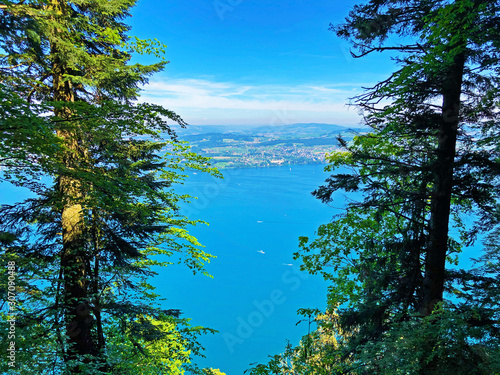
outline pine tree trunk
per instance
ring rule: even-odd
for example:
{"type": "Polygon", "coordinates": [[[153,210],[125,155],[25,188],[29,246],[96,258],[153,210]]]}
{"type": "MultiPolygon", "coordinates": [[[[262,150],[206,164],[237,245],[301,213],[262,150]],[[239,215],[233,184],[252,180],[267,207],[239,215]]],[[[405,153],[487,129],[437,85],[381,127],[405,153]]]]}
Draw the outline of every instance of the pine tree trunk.
{"type": "MultiPolygon", "coordinates": [[[[86,264],[86,248],[85,225],[81,200],[84,196],[81,182],[74,176],[70,175],[81,163],[85,155],[85,151],[79,139],[75,126],[68,126],[68,122],[62,121],[57,134],[63,141],[66,148],[63,160],[63,165],[66,170],[58,178],[58,185],[62,203],[61,221],[63,246],[61,256],[61,262],[64,290],[63,302],[65,310],[65,316],[66,332],[68,343],[66,362],[77,360],[79,355],[98,355],[98,350],[92,336],[92,328],[93,320],[89,303],[88,286],[86,264]]],[[[74,91],[70,81],[63,78],[68,72],[67,68],[61,58],[62,53],[59,49],[56,38],[51,44],[51,54],[53,58],[53,101],[70,103],[75,101],[74,91]]],[[[64,1],[52,0],[51,9],[61,14],[65,14],[66,6],[64,1]]],[[[64,107],[55,110],[55,115],[62,120],[69,120],[72,111],[64,107]]],[[[72,373],[80,372],[79,367],[71,364],[68,369],[72,373]]],[[[65,31],[55,29],[53,34],[57,35],[65,31]]]]}
{"type": "Polygon", "coordinates": [[[434,173],[435,179],[431,205],[429,244],[425,260],[424,299],[423,313],[427,316],[431,314],[436,304],[443,300],[446,258],[448,249],[448,233],[454,170],[454,160],[456,153],[456,147],[459,121],[460,99],[465,60],[465,56],[462,52],[456,56],[443,85],[442,123],[439,135],[434,173]]]}
{"type": "MultiPolygon", "coordinates": [[[[83,208],[79,200],[83,198],[82,186],[78,180],[71,176],[60,175],[58,180],[59,190],[63,204],[61,216],[63,247],[61,259],[61,266],[63,270],[64,297],[66,332],[69,341],[68,360],[75,360],[77,355],[90,354],[97,355],[96,346],[92,339],[91,328],[93,319],[90,313],[88,290],[88,279],[86,263],[86,248],[85,227],[83,213],[83,208]]],[[[67,157],[64,161],[65,167],[72,170],[77,162],[80,147],[76,139],[77,135],[64,131],[58,131],[58,136],[64,139],[67,149],[67,157]]]]}

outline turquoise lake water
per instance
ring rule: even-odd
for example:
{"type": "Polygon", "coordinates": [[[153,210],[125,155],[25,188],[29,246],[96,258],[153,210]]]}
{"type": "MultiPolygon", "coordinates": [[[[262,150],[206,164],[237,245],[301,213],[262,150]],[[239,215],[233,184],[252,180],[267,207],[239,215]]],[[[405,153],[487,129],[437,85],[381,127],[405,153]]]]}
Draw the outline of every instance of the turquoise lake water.
{"type": "Polygon", "coordinates": [[[213,279],[200,275],[193,276],[190,271],[179,265],[175,265],[161,271],[154,281],[158,293],[167,298],[164,307],[181,309],[186,317],[192,318],[192,324],[214,328],[220,332],[216,335],[204,337],[201,341],[206,348],[205,354],[207,358],[197,362],[201,365],[218,368],[230,375],[242,374],[253,362],[265,362],[268,355],[283,352],[288,338],[295,345],[308,331],[307,323],[295,324],[302,318],[295,313],[300,308],[324,308],[326,304],[326,284],[320,276],[311,276],[299,270],[299,261],[293,259],[292,255],[298,248],[298,237],[302,235],[312,236],[319,225],[328,221],[339,211],[318,201],[310,193],[328,177],[321,165],[224,170],[224,181],[200,173],[191,175],[181,190],[200,198],[184,210],[189,217],[202,219],[209,222],[210,226],[199,226],[190,231],[206,246],[206,251],[217,256],[207,268],[213,279]]]}
{"type": "MultiPolygon", "coordinates": [[[[215,277],[211,279],[200,275],[195,276],[183,267],[175,265],[163,271],[155,280],[159,293],[167,298],[164,307],[181,309],[186,317],[193,318],[192,323],[217,329],[219,333],[201,340],[206,348],[206,358],[197,362],[203,366],[218,368],[230,375],[240,375],[254,363],[264,363],[269,355],[281,353],[285,347],[287,338],[293,344],[298,344],[301,337],[307,333],[307,323],[295,324],[303,318],[295,313],[300,308],[325,308],[327,284],[320,276],[312,276],[299,270],[300,260],[293,260],[292,254],[298,250],[298,236],[314,237],[314,233],[320,224],[331,221],[332,217],[340,212],[347,199],[341,191],[334,194],[334,202],[329,206],[312,197],[311,192],[323,183],[328,176],[321,165],[306,165],[301,166],[224,170],[225,180],[220,180],[199,173],[191,176],[181,190],[198,197],[197,201],[185,209],[186,216],[207,220],[211,225],[198,227],[191,231],[206,247],[206,251],[218,257],[206,268],[215,277]]],[[[470,266],[469,257],[479,255],[481,247],[478,243],[461,254],[462,266],[470,266]]],[[[450,233],[455,236],[457,231],[451,227],[450,233]]]]}
{"type": "MultiPolygon", "coordinates": [[[[213,278],[193,274],[186,266],[176,264],[162,270],[152,281],[157,288],[156,292],[166,299],[162,304],[164,308],[181,309],[185,317],[192,319],[191,323],[216,329],[220,333],[202,337],[206,358],[196,361],[202,367],[219,368],[228,375],[240,375],[254,363],[264,363],[268,356],[282,352],[288,339],[295,345],[308,331],[307,323],[295,324],[303,318],[295,314],[298,308],[325,308],[327,285],[320,276],[312,276],[299,271],[300,262],[292,259],[292,254],[298,250],[298,236],[313,236],[318,226],[331,220],[344,205],[345,198],[341,192],[334,194],[334,203],[329,206],[318,201],[310,193],[325,181],[328,175],[320,164],[302,166],[223,170],[225,179],[216,179],[202,173],[191,173],[184,186],[175,187],[176,191],[190,194],[199,198],[182,210],[189,218],[208,221],[210,226],[201,225],[189,230],[205,247],[206,251],[217,256],[207,267],[213,278]]],[[[7,184],[0,184],[2,203],[13,203],[29,196],[25,191],[20,191],[7,184]]],[[[470,266],[469,256],[479,257],[481,245],[479,240],[476,245],[464,251],[462,266],[470,266]]],[[[457,231],[451,228],[450,234],[457,231]]]]}
{"type": "MultiPolygon", "coordinates": [[[[192,325],[201,325],[218,330],[219,334],[203,336],[200,340],[204,346],[206,358],[196,361],[200,366],[218,368],[230,375],[242,374],[253,362],[264,363],[269,355],[284,351],[287,339],[296,345],[307,332],[307,323],[295,324],[303,318],[295,313],[300,308],[324,308],[326,304],[326,283],[318,276],[312,276],[299,271],[299,261],[293,260],[292,255],[298,248],[298,236],[312,236],[319,225],[328,221],[339,211],[318,201],[310,193],[328,177],[321,164],[286,167],[224,170],[225,179],[217,179],[202,173],[187,172],[191,175],[184,185],[174,187],[177,192],[187,193],[200,198],[183,209],[183,213],[191,219],[199,219],[209,222],[210,226],[200,225],[189,230],[205,247],[206,251],[218,257],[205,267],[214,278],[194,274],[185,266],[176,264],[162,270],[152,282],[157,288],[156,292],[166,299],[161,305],[166,308],[181,309],[184,317],[192,319],[192,325]]],[[[32,196],[27,190],[16,188],[6,183],[0,183],[2,203],[11,204],[32,196]]]]}

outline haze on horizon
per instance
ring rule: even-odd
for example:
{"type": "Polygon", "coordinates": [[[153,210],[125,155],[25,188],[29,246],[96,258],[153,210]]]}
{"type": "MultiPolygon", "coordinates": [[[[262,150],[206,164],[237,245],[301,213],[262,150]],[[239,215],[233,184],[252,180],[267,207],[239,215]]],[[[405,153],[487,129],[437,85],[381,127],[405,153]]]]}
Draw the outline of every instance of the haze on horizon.
{"type": "MultiPolygon", "coordinates": [[[[182,116],[191,125],[278,125],[298,123],[324,123],[351,126],[359,125],[362,119],[355,108],[349,107],[349,98],[362,92],[362,87],[370,86],[387,77],[394,67],[389,55],[381,53],[355,60],[350,54],[348,43],[338,38],[329,28],[330,23],[339,24],[356,2],[351,0],[342,3],[317,0],[305,1],[288,0],[272,3],[262,0],[249,1],[241,0],[198,0],[166,3],[159,9],[156,0],[143,0],[134,8],[130,20],[133,34],[141,38],[156,38],[167,45],[166,55],[170,62],[162,73],[153,77],[142,93],[141,101],[161,104],[182,116]]],[[[138,57],[139,62],[154,62],[153,58],[138,57]]]]}

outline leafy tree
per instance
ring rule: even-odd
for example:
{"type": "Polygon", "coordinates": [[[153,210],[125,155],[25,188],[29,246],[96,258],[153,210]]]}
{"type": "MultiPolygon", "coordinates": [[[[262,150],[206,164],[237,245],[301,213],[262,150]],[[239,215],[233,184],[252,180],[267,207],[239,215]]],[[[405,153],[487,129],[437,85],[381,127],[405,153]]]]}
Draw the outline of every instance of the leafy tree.
{"type": "MultiPolygon", "coordinates": [[[[328,292],[328,310],[326,316],[317,316],[321,321],[317,330],[305,337],[297,348],[290,347],[282,354],[273,356],[267,364],[258,365],[250,370],[251,374],[462,374],[489,374],[499,372],[499,343],[498,308],[499,252],[495,234],[491,235],[485,255],[477,261],[478,267],[468,271],[448,271],[447,293],[455,297],[440,306],[429,316],[425,316],[418,309],[422,286],[422,276],[412,263],[412,253],[415,249],[404,235],[412,236],[411,229],[403,226],[410,221],[402,214],[386,211],[380,212],[355,206],[332,222],[318,228],[318,237],[311,242],[306,238],[301,238],[302,256],[305,269],[312,273],[318,273],[331,282],[328,292]]],[[[337,157],[345,160],[351,156],[337,152],[337,157]]],[[[358,144],[359,139],[355,137],[354,144],[358,144]]]]}
{"type": "MultiPolygon", "coordinates": [[[[484,261],[478,270],[458,271],[450,269],[445,263],[456,265],[462,247],[473,242],[479,232],[487,233],[497,225],[499,159],[498,148],[499,60],[498,27],[500,20],[498,2],[465,0],[447,1],[372,1],[354,7],[344,24],[332,28],[339,36],[352,40],[358,57],[377,52],[392,51],[399,68],[388,78],[353,99],[363,112],[369,132],[356,136],[351,144],[340,140],[343,151],[330,154],[328,170],[334,174],[313,194],[325,202],[332,202],[335,191],[361,192],[362,201],[349,203],[345,214],[318,229],[318,236],[312,243],[306,238],[301,239],[301,251],[295,255],[303,259],[305,269],[312,273],[319,273],[332,282],[328,295],[329,311],[338,311],[340,332],[349,332],[341,346],[323,358],[323,363],[334,364],[332,373],[373,374],[420,374],[469,373],[486,374],[498,372],[498,318],[492,310],[498,291],[491,261],[484,261]],[[449,227],[457,228],[458,234],[451,237],[449,227]],[[479,274],[487,269],[489,273],[483,280],[479,274]],[[464,221],[479,218],[472,226],[464,221]]],[[[302,373],[315,373],[311,366],[302,373]]]]}
{"type": "Polygon", "coordinates": [[[18,280],[17,297],[21,310],[17,318],[19,363],[23,372],[107,373],[120,370],[115,359],[110,357],[111,353],[132,353],[124,343],[126,337],[140,353],[156,353],[146,365],[164,371],[182,371],[181,366],[188,361],[189,353],[200,352],[192,336],[205,330],[199,327],[189,328],[176,310],[161,310],[155,304],[147,278],[155,274],[153,267],[171,264],[164,258],[179,252],[182,261],[195,272],[204,272],[202,265],[212,257],[200,249],[199,244],[187,231],[187,226],[198,223],[179,215],[179,202],[190,198],[175,193],[171,186],[184,180],[182,172],[186,167],[215,173],[204,159],[190,152],[188,147],[178,141],[167,120],[183,125],[183,120],[173,112],[156,105],[135,103],[140,85],[146,83],[148,76],[162,69],[166,63],[162,56],[164,47],[157,42],[130,38],[127,34],[129,27],[122,22],[136,1],[67,1],[63,0],[35,1],[2,1],[0,37],[0,82],[2,90],[0,158],[8,170],[4,176],[18,185],[30,188],[37,196],[14,206],[2,205],[1,238],[3,259],[15,262],[18,280]],[[163,60],[152,65],[130,64],[133,53],[154,54],[163,60]],[[126,336],[122,341],[115,339],[117,330],[126,336]],[[172,349],[169,359],[158,359],[167,353],[172,349]],[[163,142],[165,134],[171,139],[163,142]]]}
{"type": "MultiPolygon", "coordinates": [[[[271,356],[267,364],[258,364],[244,372],[251,375],[268,374],[287,374],[291,375],[308,374],[333,374],[339,361],[337,350],[342,343],[344,336],[338,324],[338,315],[331,311],[323,314],[316,311],[317,315],[314,319],[318,326],[316,330],[303,337],[300,343],[297,347],[293,347],[289,342],[283,354],[271,356]]],[[[313,311],[308,310],[307,315],[313,311]]]]}
{"type": "Polygon", "coordinates": [[[43,115],[50,110],[49,106],[42,104],[34,104],[28,105],[24,99],[16,92],[14,88],[6,84],[0,79],[0,99],[2,104],[0,108],[0,129],[2,136],[0,143],[0,168],[9,172],[0,175],[0,180],[8,181],[12,183],[26,185],[29,181],[33,189],[35,186],[34,182],[40,175],[41,169],[40,165],[48,163],[61,146],[60,139],[55,136],[50,121],[43,115]]]}
{"type": "Polygon", "coordinates": [[[204,369],[203,375],[225,375],[225,373],[222,373],[219,369],[215,369],[209,368],[211,369],[204,369]]]}

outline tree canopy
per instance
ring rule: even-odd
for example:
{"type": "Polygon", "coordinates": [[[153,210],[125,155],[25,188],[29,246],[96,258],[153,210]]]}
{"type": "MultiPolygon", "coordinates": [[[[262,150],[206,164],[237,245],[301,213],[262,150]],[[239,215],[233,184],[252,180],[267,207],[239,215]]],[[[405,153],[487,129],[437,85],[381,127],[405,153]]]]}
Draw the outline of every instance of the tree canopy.
{"type": "MultiPolygon", "coordinates": [[[[30,190],[32,197],[14,205],[2,205],[0,235],[2,258],[15,265],[16,291],[16,371],[23,373],[127,373],[141,365],[146,373],[182,373],[193,355],[202,354],[196,336],[211,329],[190,326],[177,309],[160,308],[148,279],[156,273],[157,267],[173,264],[169,257],[175,256],[195,272],[205,273],[204,264],[212,258],[188,232],[187,228],[200,222],[180,215],[179,204],[190,198],[176,193],[173,188],[185,179],[184,168],[193,168],[217,175],[205,159],[189,151],[189,147],[178,140],[170,124],[186,125],[180,116],[158,105],[137,102],[140,88],[152,74],[163,69],[167,62],[163,56],[165,46],[155,40],[142,40],[128,35],[129,27],[123,21],[136,1],[104,1],[29,0],[25,1],[3,1],[0,7],[0,79],[2,104],[0,111],[0,159],[3,179],[30,190]],[[153,54],[160,62],[150,65],[131,62],[134,54],[153,54]]],[[[2,357],[2,371],[13,370],[11,363],[2,357]]],[[[9,327],[7,312],[2,312],[2,327],[9,327]]],[[[7,286],[8,270],[2,268],[2,283],[7,286]]],[[[2,288],[2,300],[8,301],[7,288],[2,288]]]]}
{"type": "MultiPolygon", "coordinates": [[[[498,294],[498,246],[488,243],[474,269],[460,270],[460,253],[463,248],[498,228],[499,159],[499,49],[498,30],[500,11],[498,2],[465,0],[445,1],[385,1],[373,0],[354,7],[343,24],[330,26],[338,36],[350,40],[354,48],[353,57],[360,58],[372,53],[387,52],[398,64],[397,71],[352,100],[363,114],[367,130],[348,142],[341,140],[342,149],[328,155],[327,171],[334,173],[313,194],[324,202],[331,202],[337,190],[362,193],[362,200],[347,204],[346,213],[319,227],[316,239],[300,238],[301,249],[295,256],[303,260],[303,269],[323,275],[331,284],[328,294],[329,314],[338,314],[338,326],[330,335],[343,344],[322,352],[320,364],[306,363],[307,370],[295,370],[305,363],[292,354],[291,364],[264,373],[317,373],[328,366],[330,373],[355,374],[491,374],[499,371],[499,337],[498,314],[493,296],[498,294]]],[[[307,350],[307,340],[299,346],[307,350]]]]}

